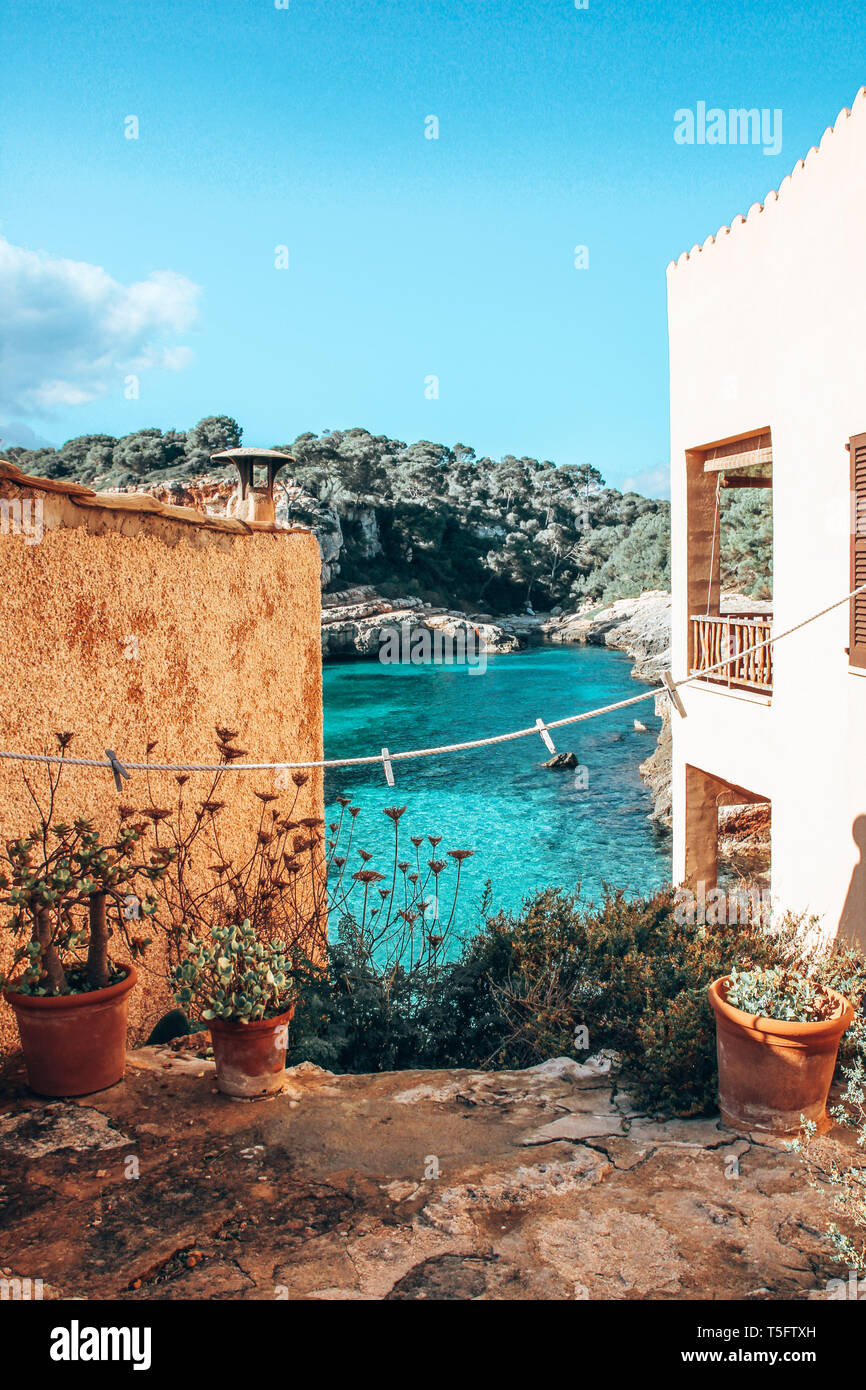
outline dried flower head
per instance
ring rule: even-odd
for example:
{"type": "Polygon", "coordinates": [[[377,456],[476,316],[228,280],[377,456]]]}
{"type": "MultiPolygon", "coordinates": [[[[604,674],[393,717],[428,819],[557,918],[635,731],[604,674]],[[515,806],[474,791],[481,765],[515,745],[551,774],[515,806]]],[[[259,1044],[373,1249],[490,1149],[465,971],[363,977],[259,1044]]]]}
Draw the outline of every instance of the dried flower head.
{"type": "Polygon", "coordinates": [[[362,869],[357,871],[353,875],[353,879],[366,885],[372,883],[382,880],[385,876],[375,870],[367,869],[362,869]]]}

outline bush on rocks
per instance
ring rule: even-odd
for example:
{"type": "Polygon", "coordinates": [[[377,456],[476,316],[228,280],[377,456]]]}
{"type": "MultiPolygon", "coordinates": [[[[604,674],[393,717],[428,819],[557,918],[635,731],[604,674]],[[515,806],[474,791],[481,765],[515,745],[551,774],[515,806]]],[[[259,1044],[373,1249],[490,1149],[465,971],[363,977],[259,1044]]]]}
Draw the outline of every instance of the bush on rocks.
{"type": "Polygon", "coordinates": [[[412,976],[400,968],[380,972],[369,954],[353,958],[350,932],[330,950],[328,970],[308,975],[293,1026],[290,1061],[312,1060],[338,1071],[371,1071],[408,1067],[525,1067],[561,1054],[583,1059],[601,1049],[614,1049],[630,1091],[651,1113],[685,1116],[713,1113],[717,1110],[715,1028],[706,993],[709,984],[736,966],[742,969],[797,963],[806,972],[846,994],[857,1009],[866,992],[866,959],[854,950],[820,943],[813,923],[790,917],[771,927],[757,923],[689,925],[678,911],[672,889],[630,898],[614,890],[599,904],[582,904],[578,896],[550,888],[525,903],[520,914],[490,914],[486,903],[479,929],[465,940],[458,958],[412,976]]]}

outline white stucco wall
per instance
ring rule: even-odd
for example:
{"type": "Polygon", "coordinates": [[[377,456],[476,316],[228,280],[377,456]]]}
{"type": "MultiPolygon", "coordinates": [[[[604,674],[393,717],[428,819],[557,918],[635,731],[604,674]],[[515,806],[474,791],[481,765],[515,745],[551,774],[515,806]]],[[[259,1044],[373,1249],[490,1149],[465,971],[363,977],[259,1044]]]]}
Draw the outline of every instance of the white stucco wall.
{"type": "MultiPolygon", "coordinates": [[[[772,432],[774,533],[774,632],[780,632],[849,591],[850,486],[847,440],[866,429],[866,89],[861,89],[850,112],[845,110],[812,151],[765,201],[668,268],[671,387],[674,667],[677,678],[687,674],[685,451],[769,426],[772,432]]],[[[852,832],[857,816],[866,816],[866,675],[848,672],[848,605],[775,646],[775,678],[771,704],[695,686],[683,691],[688,718],[674,717],[674,878],[684,877],[684,767],[687,763],[769,796],[772,801],[772,892],[778,906],[821,913],[826,931],[835,933],[843,916],[866,942],[866,889],[852,832]]]]}

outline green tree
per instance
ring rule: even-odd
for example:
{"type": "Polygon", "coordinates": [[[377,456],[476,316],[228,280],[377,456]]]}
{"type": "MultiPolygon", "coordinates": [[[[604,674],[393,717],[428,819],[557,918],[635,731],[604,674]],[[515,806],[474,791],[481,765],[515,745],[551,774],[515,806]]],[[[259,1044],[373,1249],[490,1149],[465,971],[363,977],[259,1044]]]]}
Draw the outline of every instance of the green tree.
{"type": "Polygon", "coordinates": [[[204,470],[209,466],[211,454],[223,450],[240,446],[243,430],[234,418],[222,415],[205,417],[187,432],[185,453],[187,465],[204,470]]]}
{"type": "Polygon", "coordinates": [[[137,478],[163,470],[182,457],[183,449],[173,432],[165,437],[160,429],[148,428],[124,437],[118,441],[113,450],[112,466],[115,473],[127,473],[137,478]]]}

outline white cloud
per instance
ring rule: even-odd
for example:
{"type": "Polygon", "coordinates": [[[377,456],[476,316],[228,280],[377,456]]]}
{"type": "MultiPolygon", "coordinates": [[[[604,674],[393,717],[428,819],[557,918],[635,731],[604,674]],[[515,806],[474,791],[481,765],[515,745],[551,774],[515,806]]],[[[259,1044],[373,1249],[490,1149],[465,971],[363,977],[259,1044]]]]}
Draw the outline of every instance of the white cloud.
{"type": "Polygon", "coordinates": [[[653,498],[666,499],[670,497],[670,465],[666,463],[643,471],[626,479],[622,485],[622,492],[633,491],[641,495],[653,498]]]}
{"type": "Polygon", "coordinates": [[[0,409],[31,415],[49,414],[53,409],[87,403],[120,386],[126,373],[151,369],[180,370],[193,360],[190,348],[169,340],[190,328],[197,318],[200,287],[183,275],[167,270],[153,271],[146,279],[125,286],[110,276],[101,267],[15,246],[0,235],[0,409]]]}

